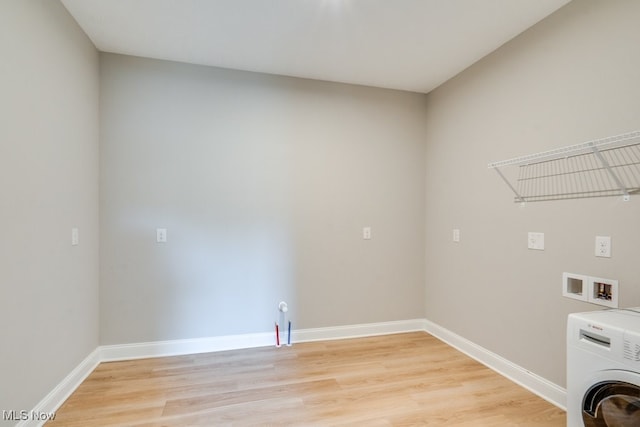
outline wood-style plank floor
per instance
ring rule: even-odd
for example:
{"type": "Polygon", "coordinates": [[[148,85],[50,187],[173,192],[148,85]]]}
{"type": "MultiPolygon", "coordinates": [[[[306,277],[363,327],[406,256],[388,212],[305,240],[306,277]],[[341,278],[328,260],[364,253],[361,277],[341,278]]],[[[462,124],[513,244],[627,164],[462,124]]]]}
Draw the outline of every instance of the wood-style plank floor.
{"type": "Polygon", "coordinates": [[[291,347],[271,347],[100,364],[70,397],[57,412],[55,420],[46,426],[208,426],[231,425],[323,425],[401,426],[418,425],[441,426],[566,426],[566,413],[426,333],[417,332],[366,338],[296,344],[291,347]]]}

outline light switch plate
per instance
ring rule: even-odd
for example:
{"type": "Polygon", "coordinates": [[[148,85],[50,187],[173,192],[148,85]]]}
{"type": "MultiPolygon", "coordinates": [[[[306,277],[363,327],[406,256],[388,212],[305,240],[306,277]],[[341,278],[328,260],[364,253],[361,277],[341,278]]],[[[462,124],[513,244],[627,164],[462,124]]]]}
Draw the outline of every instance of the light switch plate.
{"type": "Polygon", "coordinates": [[[79,244],[79,232],[78,228],[72,228],[71,231],[71,243],[74,247],[75,246],[79,244]]]}
{"type": "Polygon", "coordinates": [[[539,250],[544,250],[544,233],[540,232],[529,232],[528,235],[528,249],[539,250]]]}
{"type": "Polygon", "coordinates": [[[460,242],[460,229],[453,229],[453,234],[452,239],[453,237],[453,242],[460,242]]]}

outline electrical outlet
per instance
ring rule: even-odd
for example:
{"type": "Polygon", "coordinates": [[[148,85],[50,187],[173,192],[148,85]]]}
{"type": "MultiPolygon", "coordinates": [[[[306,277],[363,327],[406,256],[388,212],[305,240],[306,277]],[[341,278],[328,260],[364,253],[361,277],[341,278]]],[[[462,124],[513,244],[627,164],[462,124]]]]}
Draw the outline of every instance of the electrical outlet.
{"type": "Polygon", "coordinates": [[[368,240],[370,240],[372,237],[372,232],[371,227],[364,227],[363,230],[363,239],[368,240]]]}
{"type": "Polygon", "coordinates": [[[528,235],[528,249],[539,250],[544,250],[544,233],[538,232],[529,232],[528,235]]]}
{"type": "Polygon", "coordinates": [[[74,247],[75,246],[79,244],[79,232],[78,228],[72,228],[71,231],[71,243],[74,247]]]}
{"type": "Polygon", "coordinates": [[[596,236],[595,241],[595,257],[604,257],[611,258],[611,238],[608,236],[596,236]]]}
{"type": "Polygon", "coordinates": [[[157,232],[156,238],[157,236],[157,242],[160,243],[166,243],[167,241],[167,229],[163,229],[159,228],[155,231],[157,232]]]}

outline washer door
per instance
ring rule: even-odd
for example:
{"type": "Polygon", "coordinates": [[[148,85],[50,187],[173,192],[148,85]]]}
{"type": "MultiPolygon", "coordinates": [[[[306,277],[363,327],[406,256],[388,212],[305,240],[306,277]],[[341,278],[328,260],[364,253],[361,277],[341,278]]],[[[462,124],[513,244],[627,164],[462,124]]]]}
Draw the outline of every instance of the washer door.
{"type": "Polygon", "coordinates": [[[640,426],[640,386],[623,381],[617,380],[600,381],[588,389],[584,397],[582,407],[582,416],[585,427],[599,427],[603,426],[610,427],[623,427],[640,426]]]}

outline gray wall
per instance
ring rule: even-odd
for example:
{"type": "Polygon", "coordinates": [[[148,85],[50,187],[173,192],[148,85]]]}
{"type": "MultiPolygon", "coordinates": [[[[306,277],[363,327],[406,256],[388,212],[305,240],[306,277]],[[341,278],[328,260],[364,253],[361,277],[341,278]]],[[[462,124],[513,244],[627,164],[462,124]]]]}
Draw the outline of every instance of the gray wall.
{"type": "Polygon", "coordinates": [[[109,344],[271,331],[280,299],[288,301],[295,328],[311,328],[424,317],[424,133],[425,99],[424,95],[233,71],[108,54],[101,54],[101,343],[109,344]],[[155,228],[168,228],[168,243],[156,244],[155,228]],[[372,226],[373,240],[362,240],[362,226],[372,226]]]}
{"type": "Polygon", "coordinates": [[[59,2],[44,0],[8,0],[0,2],[0,151],[0,349],[0,410],[30,410],[98,345],[98,84],[99,59],[97,51],[59,2]],[[71,247],[71,227],[80,229],[80,245],[71,247]]]}
{"type": "Polygon", "coordinates": [[[640,1],[575,1],[428,95],[427,122],[426,211],[426,314],[427,318],[558,384],[565,385],[565,333],[567,313],[598,309],[593,305],[561,297],[561,274],[565,271],[620,280],[620,306],[640,306],[640,265],[638,261],[640,237],[640,195],[625,203],[619,197],[596,199],[530,203],[523,208],[513,202],[513,194],[487,163],[533,153],[639,129],[640,95],[640,26],[636,25],[640,10],[640,1]],[[612,239],[612,259],[594,257],[595,235],[609,235],[612,239]],[[527,231],[545,232],[545,252],[527,250],[527,231]],[[452,243],[452,228],[461,228],[461,243],[452,243]]]}
{"type": "Polygon", "coordinates": [[[428,95],[423,95],[255,74],[103,54],[99,71],[97,52],[58,2],[32,0],[0,2],[1,99],[0,104],[0,295],[4,304],[0,314],[0,378],[12,387],[0,387],[0,409],[30,409],[99,344],[122,343],[270,331],[280,299],[289,301],[295,327],[306,328],[417,318],[425,317],[563,386],[566,314],[598,307],[561,297],[560,276],[565,271],[620,279],[620,306],[640,305],[638,253],[640,201],[615,198],[532,203],[522,208],[512,202],[512,194],[486,163],[637,129],[639,105],[640,31],[634,19],[640,12],[636,1],[580,1],[572,3],[428,95]],[[593,256],[595,235],[612,235],[613,258],[604,259],[593,256]],[[546,251],[537,253],[526,249],[526,231],[546,232],[546,251]],[[155,243],[155,228],[168,228],[168,243],[155,243]],[[80,228],[81,245],[70,246],[70,228],[80,228]],[[98,319],[98,228],[100,232],[100,323],[98,319]],[[455,226],[462,230],[462,242],[453,244],[450,233],[455,226]],[[373,227],[373,240],[362,240],[362,226],[373,227]],[[100,170],[100,223],[98,227],[98,166],[100,170]],[[98,159],[98,118],[102,142],[98,159]]]}

